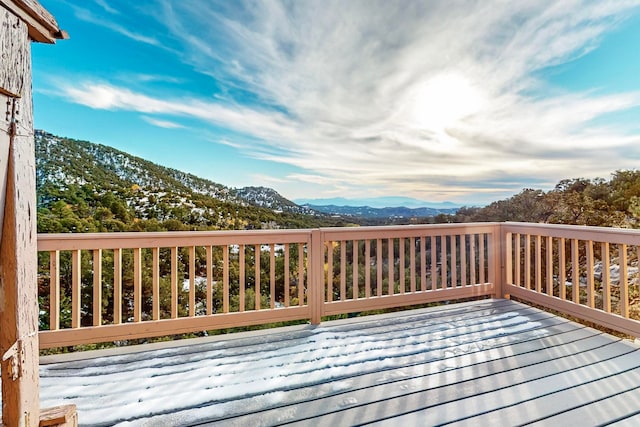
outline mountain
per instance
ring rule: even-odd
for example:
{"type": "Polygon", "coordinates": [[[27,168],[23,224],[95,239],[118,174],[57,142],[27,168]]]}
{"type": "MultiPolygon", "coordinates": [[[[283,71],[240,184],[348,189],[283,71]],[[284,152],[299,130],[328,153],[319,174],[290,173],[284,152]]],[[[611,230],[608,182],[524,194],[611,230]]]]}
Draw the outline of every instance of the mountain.
{"type": "Polygon", "coordinates": [[[332,215],[336,215],[357,218],[378,218],[391,219],[414,218],[432,217],[441,214],[451,215],[456,213],[457,208],[452,208],[446,209],[444,208],[438,209],[426,207],[417,208],[397,207],[374,208],[369,206],[348,206],[326,205],[302,205],[317,212],[323,212],[332,215]]]}
{"type": "Polygon", "coordinates": [[[57,136],[38,130],[35,135],[36,151],[36,177],[39,232],[64,232],[197,229],[295,228],[333,224],[324,215],[299,206],[270,189],[258,187],[249,187],[238,190],[173,169],[164,167],[107,146],[57,136]]]}
{"type": "Polygon", "coordinates": [[[301,206],[283,197],[276,191],[267,187],[255,187],[251,186],[235,190],[235,193],[239,198],[256,206],[268,208],[278,212],[286,212],[309,215],[315,215],[317,212],[307,207],[301,206]]]}
{"type": "Polygon", "coordinates": [[[461,206],[450,202],[431,202],[405,197],[392,196],[390,197],[362,198],[354,199],[340,198],[304,199],[296,199],[293,201],[299,205],[320,206],[339,206],[343,207],[347,206],[380,208],[396,207],[415,208],[433,208],[438,210],[443,209],[454,209],[461,206]]]}

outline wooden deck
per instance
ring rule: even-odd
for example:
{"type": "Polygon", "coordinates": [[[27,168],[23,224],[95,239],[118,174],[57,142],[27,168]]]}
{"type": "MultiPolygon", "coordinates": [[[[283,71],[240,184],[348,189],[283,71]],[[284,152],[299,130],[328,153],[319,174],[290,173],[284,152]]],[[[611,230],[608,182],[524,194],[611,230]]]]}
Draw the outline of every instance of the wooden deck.
{"type": "Polygon", "coordinates": [[[322,323],[318,328],[310,325],[182,342],[179,346],[155,345],[149,347],[103,352],[41,358],[41,406],[77,403],[80,425],[311,425],[339,426],[346,425],[526,425],[640,425],[640,346],[508,299],[481,301],[322,323]]]}

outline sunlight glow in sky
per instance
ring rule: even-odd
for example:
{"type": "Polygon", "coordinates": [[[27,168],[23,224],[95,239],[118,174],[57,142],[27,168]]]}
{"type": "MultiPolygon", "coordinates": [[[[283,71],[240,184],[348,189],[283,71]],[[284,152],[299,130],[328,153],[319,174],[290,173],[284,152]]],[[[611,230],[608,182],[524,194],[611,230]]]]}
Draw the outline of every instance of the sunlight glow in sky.
{"type": "Polygon", "coordinates": [[[128,0],[40,0],[72,38],[54,46],[33,45],[35,126],[58,135],[109,145],[160,164],[186,171],[232,187],[269,185],[288,198],[405,196],[430,201],[450,201],[466,205],[490,203],[531,187],[550,190],[560,178],[608,178],[616,169],[637,169],[640,150],[640,0],[487,1],[411,0],[288,1],[128,0]]]}

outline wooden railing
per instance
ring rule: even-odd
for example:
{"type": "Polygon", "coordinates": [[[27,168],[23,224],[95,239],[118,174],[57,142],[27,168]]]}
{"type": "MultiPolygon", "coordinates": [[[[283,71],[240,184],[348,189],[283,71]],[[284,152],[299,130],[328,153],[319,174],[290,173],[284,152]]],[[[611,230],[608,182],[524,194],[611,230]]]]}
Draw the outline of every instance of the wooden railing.
{"type": "Polygon", "coordinates": [[[316,324],[327,316],[475,297],[516,297],[635,336],[640,336],[640,295],[639,276],[640,232],[620,229],[515,223],[482,223],[387,227],[328,228],[305,230],[38,235],[41,318],[40,348],[124,340],[307,319],[316,324]]]}
{"type": "Polygon", "coordinates": [[[519,223],[505,223],[501,226],[504,255],[504,276],[503,293],[553,309],[636,337],[640,337],[640,278],[638,273],[640,249],[640,232],[633,230],[608,228],[519,223]]]}
{"type": "Polygon", "coordinates": [[[306,319],[316,324],[325,316],[481,296],[500,296],[500,225],[488,223],[427,226],[337,228],[307,230],[208,232],[122,233],[38,235],[41,318],[40,348],[45,348],[130,339],[306,319]]]}

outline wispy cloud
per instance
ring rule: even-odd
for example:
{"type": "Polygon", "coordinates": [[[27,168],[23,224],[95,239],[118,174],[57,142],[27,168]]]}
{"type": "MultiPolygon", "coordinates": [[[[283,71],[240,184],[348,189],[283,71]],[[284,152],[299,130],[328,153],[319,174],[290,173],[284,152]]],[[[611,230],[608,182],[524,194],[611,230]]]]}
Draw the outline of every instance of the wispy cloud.
{"type": "MultiPolygon", "coordinates": [[[[189,116],[245,134],[253,140],[243,148],[258,158],[295,165],[309,172],[295,178],[345,189],[357,182],[390,194],[455,196],[458,201],[477,193],[514,193],[533,178],[551,183],[566,176],[605,176],[615,169],[636,166],[636,158],[616,154],[634,148],[640,139],[626,128],[593,124],[596,118],[640,106],[640,93],[599,94],[595,92],[570,93],[546,85],[539,77],[540,70],[576,59],[597,47],[600,39],[638,6],[638,1],[597,2],[577,0],[557,2],[524,1],[512,2],[389,1],[257,2],[206,3],[196,0],[176,2],[157,0],[158,23],[166,26],[166,43],[182,53],[182,59],[239,95],[208,99],[162,99],[106,83],[89,81],[61,87],[66,97],[91,108],[132,110],[150,115],[189,116]]],[[[115,23],[100,23],[129,37],[137,37],[115,23]]],[[[139,40],[153,45],[159,40],[139,40]]]]}
{"type": "MultiPolygon", "coordinates": [[[[75,12],[76,17],[81,20],[87,22],[107,28],[119,34],[135,41],[159,47],[163,46],[156,38],[144,35],[129,29],[124,26],[117,23],[112,20],[97,16],[87,9],[75,6],[72,6],[75,12]]],[[[113,15],[117,10],[111,8],[104,2],[97,1],[99,5],[113,15]]]]}
{"type": "Polygon", "coordinates": [[[160,74],[156,74],[134,73],[127,72],[125,73],[119,73],[117,76],[118,80],[125,82],[152,83],[163,83],[180,84],[184,82],[184,79],[175,76],[160,74]]]}
{"type": "Polygon", "coordinates": [[[157,119],[152,117],[146,116],[141,116],[142,119],[151,124],[158,127],[169,129],[173,129],[184,128],[184,126],[178,123],[172,121],[157,119]]]}
{"type": "Polygon", "coordinates": [[[99,6],[105,11],[111,14],[118,15],[119,11],[116,9],[110,6],[107,2],[107,0],[94,0],[98,6],[99,6]]]}

